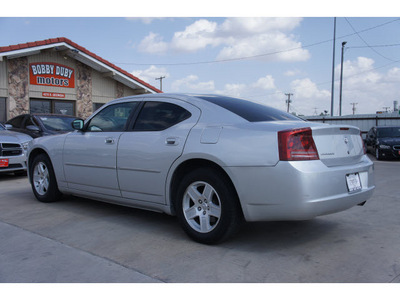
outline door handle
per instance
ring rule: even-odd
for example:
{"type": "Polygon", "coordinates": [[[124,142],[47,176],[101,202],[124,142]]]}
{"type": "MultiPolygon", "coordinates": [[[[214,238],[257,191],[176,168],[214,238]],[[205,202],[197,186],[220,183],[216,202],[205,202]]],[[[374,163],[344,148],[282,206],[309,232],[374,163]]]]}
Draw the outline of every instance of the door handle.
{"type": "Polygon", "coordinates": [[[170,137],[166,139],[166,145],[173,146],[178,145],[179,143],[178,139],[174,137],[170,137]]]}
{"type": "Polygon", "coordinates": [[[114,144],[115,142],[114,138],[106,138],[105,140],[105,144],[114,144]]]}

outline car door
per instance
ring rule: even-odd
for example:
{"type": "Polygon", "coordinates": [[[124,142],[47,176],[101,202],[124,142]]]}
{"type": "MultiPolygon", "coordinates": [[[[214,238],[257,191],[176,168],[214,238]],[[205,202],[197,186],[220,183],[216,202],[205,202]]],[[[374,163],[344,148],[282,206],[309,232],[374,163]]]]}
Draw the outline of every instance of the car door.
{"type": "Polygon", "coordinates": [[[118,178],[122,196],[125,198],[150,202],[164,204],[165,202],[165,183],[168,172],[172,164],[182,153],[188,135],[191,129],[197,122],[200,116],[200,110],[191,104],[178,100],[157,98],[157,101],[151,101],[145,102],[131,131],[125,132],[122,134],[119,141],[117,159],[118,178]]]}
{"type": "Polygon", "coordinates": [[[63,154],[64,172],[69,188],[79,191],[106,195],[117,196],[121,195],[119,190],[116,167],[117,162],[116,159],[118,142],[121,135],[126,128],[126,124],[138,105],[138,102],[122,102],[120,103],[107,106],[90,119],[86,125],[83,131],[77,131],[70,134],[66,137],[63,154]]]}

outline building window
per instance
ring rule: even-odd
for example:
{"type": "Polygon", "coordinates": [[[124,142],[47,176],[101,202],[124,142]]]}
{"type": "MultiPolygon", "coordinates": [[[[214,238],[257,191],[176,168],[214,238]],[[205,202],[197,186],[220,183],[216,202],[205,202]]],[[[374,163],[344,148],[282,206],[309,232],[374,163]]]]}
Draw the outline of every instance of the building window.
{"type": "Polygon", "coordinates": [[[94,102],[93,105],[93,113],[95,111],[104,105],[106,103],[98,103],[94,102]]]}
{"type": "Polygon", "coordinates": [[[4,122],[8,121],[5,119],[7,118],[6,109],[6,98],[2,97],[0,97],[0,122],[4,123],[4,122]]]}
{"type": "Polygon", "coordinates": [[[31,99],[30,102],[30,112],[33,113],[52,113],[57,114],[70,115],[74,116],[75,114],[75,102],[73,101],[48,100],[37,99],[31,99]]]}

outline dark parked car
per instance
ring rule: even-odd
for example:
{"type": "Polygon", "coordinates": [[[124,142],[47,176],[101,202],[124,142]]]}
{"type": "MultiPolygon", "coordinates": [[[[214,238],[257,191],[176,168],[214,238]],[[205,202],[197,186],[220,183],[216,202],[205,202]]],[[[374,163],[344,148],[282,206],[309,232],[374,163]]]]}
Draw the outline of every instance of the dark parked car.
{"type": "Polygon", "coordinates": [[[375,158],[379,160],[385,158],[400,158],[400,126],[378,126],[376,127],[372,127],[367,134],[366,140],[366,144],[367,148],[370,153],[375,154],[375,158]]]}
{"type": "Polygon", "coordinates": [[[29,135],[34,138],[50,135],[65,133],[74,130],[72,127],[72,121],[76,119],[76,117],[67,115],[53,114],[25,114],[18,116],[11,119],[6,122],[6,126],[8,130],[24,133],[29,135]]]}

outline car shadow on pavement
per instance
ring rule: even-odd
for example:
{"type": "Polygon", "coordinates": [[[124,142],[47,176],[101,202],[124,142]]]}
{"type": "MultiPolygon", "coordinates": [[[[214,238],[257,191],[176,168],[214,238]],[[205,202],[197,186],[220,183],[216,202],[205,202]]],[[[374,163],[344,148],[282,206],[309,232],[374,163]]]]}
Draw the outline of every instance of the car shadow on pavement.
{"type": "Polygon", "coordinates": [[[252,252],[259,252],[274,251],[285,248],[290,248],[315,241],[335,230],[338,224],[334,222],[321,218],[315,218],[315,219],[303,221],[288,221],[254,222],[244,223],[241,229],[235,237],[231,240],[227,241],[226,246],[230,247],[234,247],[238,246],[244,250],[252,252]]]}
{"type": "MultiPolygon", "coordinates": [[[[102,223],[107,230],[121,232],[121,239],[133,238],[134,239],[144,234],[153,234],[152,241],[156,246],[163,246],[156,243],[163,243],[164,239],[174,240],[179,243],[196,243],[186,236],[180,226],[176,217],[171,216],[155,212],[132,208],[70,196],[66,196],[62,201],[50,204],[57,206],[57,210],[61,209],[67,211],[69,215],[68,219],[74,220],[72,231],[79,228],[96,229],[98,224],[102,223]],[[92,224],[87,223],[88,219],[92,220],[92,224]]],[[[307,221],[275,222],[261,222],[243,223],[238,233],[228,240],[224,242],[210,247],[235,248],[244,249],[248,251],[260,252],[273,251],[280,248],[293,247],[317,240],[335,228],[337,224],[331,221],[319,218],[307,221]]],[[[102,231],[102,237],[107,236],[107,232],[102,231]]]]}

